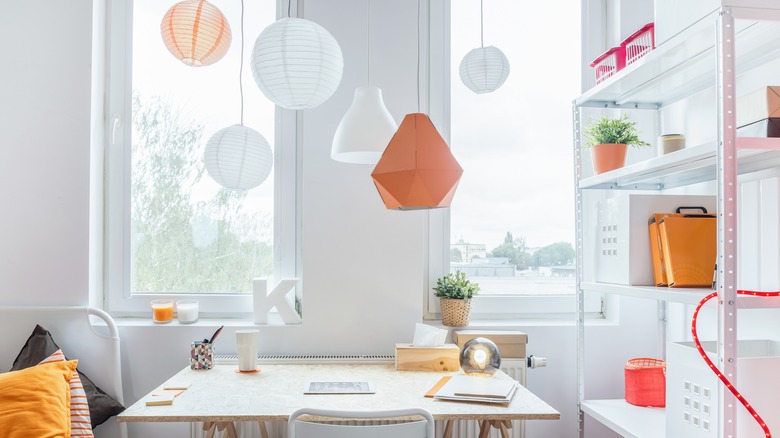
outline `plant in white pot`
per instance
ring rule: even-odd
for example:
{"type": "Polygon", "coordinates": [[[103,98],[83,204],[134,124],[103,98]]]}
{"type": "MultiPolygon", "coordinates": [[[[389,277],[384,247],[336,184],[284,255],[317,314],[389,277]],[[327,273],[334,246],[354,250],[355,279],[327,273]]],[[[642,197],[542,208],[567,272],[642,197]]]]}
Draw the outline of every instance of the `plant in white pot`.
{"type": "Polygon", "coordinates": [[[603,117],[595,121],[591,121],[585,130],[586,148],[591,148],[593,166],[596,174],[601,174],[624,166],[627,146],[642,147],[647,147],[651,145],[639,139],[636,123],[628,120],[629,115],[625,114],[618,118],[603,117]]]}
{"type": "Polygon", "coordinates": [[[435,296],[440,298],[441,309],[442,313],[442,324],[446,326],[459,327],[467,326],[470,320],[471,304],[472,297],[478,293],[480,289],[479,285],[468,280],[464,272],[460,271],[454,273],[450,273],[443,277],[437,279],[437,286],[433,288],[436,291],[435,296]]]}

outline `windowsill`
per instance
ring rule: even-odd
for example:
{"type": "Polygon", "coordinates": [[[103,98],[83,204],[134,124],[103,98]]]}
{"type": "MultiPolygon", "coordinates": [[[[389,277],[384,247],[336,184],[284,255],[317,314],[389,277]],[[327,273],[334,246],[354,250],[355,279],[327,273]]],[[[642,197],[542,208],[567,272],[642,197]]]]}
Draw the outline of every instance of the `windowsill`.
{"type": "Polygon", "coordinates": [[[139,317],[117,316],[113,317],[115,324],[119,327],[176,327],[180,328],[193,327],[217,327],[221,326],[230,327],[270,327],[293,326],[297,324],[284,324],[281,317],[275,313],[268,316],[269,323],[263,324],[255,324],[253,319],[245,317],[238,318],[222,317],[224,318],[208,317],[202,317],[197,321],[193,323],[181,323],[175,319],[168,323],[155,323],[150,317],[139,317]]]}
{"type": "MultiPolygon", "coordinates": [[[[529,327],[576,327],[576,321],[567,319],[521,319],[519,320],[474,320],[470,321],[469,325],[464,327],[456,327],[444,326],[440,320],[423,320],[424,324],[443,329],[466,330],[519,330],[529,327]]],[[[585,321],[585,325],[599,327],[615,326],[619,325],[617,321],[609,318],[592,318],[585,321]]]]}

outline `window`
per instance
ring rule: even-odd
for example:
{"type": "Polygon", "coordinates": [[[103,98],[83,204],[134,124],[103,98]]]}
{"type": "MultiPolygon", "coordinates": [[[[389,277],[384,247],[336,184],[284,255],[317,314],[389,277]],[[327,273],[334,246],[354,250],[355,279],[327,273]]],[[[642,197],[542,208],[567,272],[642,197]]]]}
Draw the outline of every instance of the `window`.
{"type": "MultiPolygon", "coordinates": [[[[467,88],[461,80],[459,70],[461,61],[470,50],[480,47],[480,0],[450,2],[449,33],[436,31],[433,21],[431,35],[449,35],[449,47],[442,48],[449,56],[450,75],[449,143],[464,172],[443,229],[450,230],[442,242],[431,238],[431,245],[445,245],[444,253],[432,247],[432,264],[438,253],[443,259],[441,272],[461,270],[482,287],[474,303],[474,316],[484,318],[515,318],[519,316],[560,316],[575,312],[575,248],[571,99],[580,92],[580,4],[561,5],[555,2],[518,2],[511,0],[484,1],[484,47],[496,46],[508,57],[511,71],[505,83],[493,93],[477,94],[467,88]]],[[[602,303],[597,299],[587,304],[590,311],[599,312],[602,303]]],[[[437,309],[437,299],[429,298],[429,309],[437,309]]],[[[431,283],[440,275],[432,265],[431,283]]],[[[438,48],[432,39],[432,51],[438,48]]]]}
{"type": "Polygon", "coordinates": [[[164,46],[159,26],[171,3],[148,0],[127,0],[109,3],[109,96],[106,208],[106,271],[107,306],[113,314],[147,314],[151,298],[198,297],[202,314],[217,316],[251,311],[252,278],[296,277],[296,236],[295,203],[295,112],[280,110],[261,94],[253,79],[249,64],[252,44],[264,27],[276,20],[276,2],[245,2],[243,68],[240,79],[243,89],[243,103],[239,87],[241,49],[241,3],[222,3],[218,5],[231,27],[232,41],[226,56],[210,66],[190,67],[175,58],[164,46]],[[208,175],[203,159],[206,142],[216,131],[239,123],[243,119],[244,125],[260,132],[274,149],[274,167],[270,176],[259,187],[243,192],[224,189],[208,175]]]}

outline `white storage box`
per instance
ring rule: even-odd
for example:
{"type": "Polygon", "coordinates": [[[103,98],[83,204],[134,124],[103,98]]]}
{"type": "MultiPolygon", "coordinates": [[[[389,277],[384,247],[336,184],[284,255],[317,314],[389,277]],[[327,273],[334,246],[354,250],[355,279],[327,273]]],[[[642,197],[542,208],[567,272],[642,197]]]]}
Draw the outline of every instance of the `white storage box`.
{"type": "MultiPolygon", "coordinates": [[[[718,438],[718,409],[719,390],[722,384],[700,356],[693,343],[667,343],[666,436],[671,437],[702,438],[718,438]]],[[[738,343],[736,388],[758,412],[772,431],[780,431],[780,405],[777,398],[780,393],[780,380],[777,376],[777,372],[780,367],[780,342],[772,340],[743,340],[738,343]]],[[[765,434],[745,408],[737,402],[737,438],[763,438],[765,434]]],[[[713,361],[717,364],[716,342],[703,342],[703,347],[713,361]]]]}
{"type": "Polygon", "coordinates": [[[648,219],[652,213],[673,213],[676,208],[683,206],[704,206],[711,214],[715,212],[716,198],[712,196],[674,195],[620,194],[618,197],[598,202],[598,209],[594,243],[595,253],[595,281],[629,285],[654,285],[653,270],[648,229],[648,219]]]}

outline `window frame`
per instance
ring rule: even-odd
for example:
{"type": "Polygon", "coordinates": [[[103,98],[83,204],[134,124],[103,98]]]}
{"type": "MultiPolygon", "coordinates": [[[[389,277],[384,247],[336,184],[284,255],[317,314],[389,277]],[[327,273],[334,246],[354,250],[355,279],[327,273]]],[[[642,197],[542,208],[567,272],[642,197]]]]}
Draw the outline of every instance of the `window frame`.
{"type": "MultiPolygon", "coordinates": [[[[428,102],[429,115],[449,145],[451,138],[451,76],[450,72],[451,58],[451,19],[450,2],[446,0],[428,0],[428,8],[421,11],[428,16],[421,17],[421,30],[424,34],[422,52],[431,55],[426,57],[430,61],[421,63],[421,84],[428,102]]],[[[477,320],[516,320],[539,319],[573,320],[577,313],[577,291],[569,295],[537,295],[515,296],[477,295],[472,300],[471,317],[477,320]],[[507,309],[518,309],[508,313],[507,309]]],[[[435,295],[436,279],[448,274],[450,266],[450,208],[429,211],[427,228],[428,252],[427,286],[424,295],[424,320],[434,320],[442,318],[439,300],[435,295]]],[[[591,318],[605,318],[605,299],[603,294],[588,293],[584,295],[585,316],[591,318]]],[[[575,190],[573,180],[571,190],[575,190]]]]}
{"type": "MultiPolygon", "coordinates": [[[[130,246],[132,110],[132,48],[133,0],[117,0],[106,3],[106,21],[105,38],[107,49],[104,54],[105,76],[104,146],[103,185],[103,232],[102,251],[104,255],[102,268],[103,306],[112,316],[148,316],[150,301],[156,299],[197,299],[200,303],[200,317],[227,318],[249,318],[252,312],[252,293],[234,294],[212,293],[132,293],[130,286],[131,263],[130,246]]],[[[275,110],[274,161],[274,275],[268,279],[271,286],[283,278],[301,278],[301,168],[301,111],[283,109],[277,106],[275,110]]],[[[287,16],[287,1],[276,0],[276,20],[287,16]]],[[[297,16],[301,8],[297,0],[291,4],[291,16],[297,16]]],[[[300,281],[295,291],[295,297],[301,297],[300,281]]]]}

